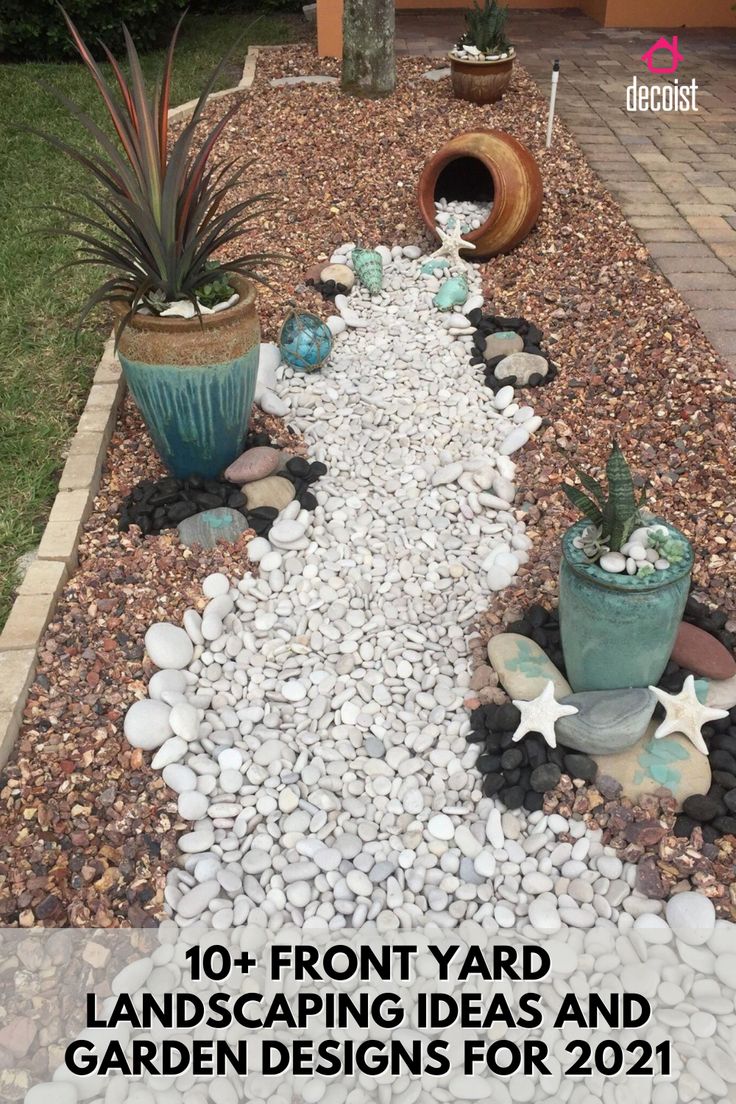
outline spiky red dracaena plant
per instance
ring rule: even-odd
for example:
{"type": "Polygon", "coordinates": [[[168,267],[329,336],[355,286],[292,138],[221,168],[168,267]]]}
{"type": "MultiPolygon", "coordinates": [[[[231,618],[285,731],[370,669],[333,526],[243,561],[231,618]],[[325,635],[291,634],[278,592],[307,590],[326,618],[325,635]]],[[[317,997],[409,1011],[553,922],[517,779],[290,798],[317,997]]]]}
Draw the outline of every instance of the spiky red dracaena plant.
{"type": "Polygon", "coordinates": [[[62,9],[72,40],[97,86],[115,130],[118,144],[82,109],[57,88],[49,91],[76,117],[92,141],[92,149],[81,149],[51,134],[30,128],[33,132],[80,163],[97,180],[97,191],[81,189],[77,192],[96,208],[106,221],[58,205],[51,208],[71,220],[68,225],[43,231],[69,237],[80,243],[72,265],[100,265],[113,273],[86,299],[77,328],[96,305],[104,301],[121,301],[130,305],[117,336],[143,300],[171,301],[188,298],[199,312],[196,290],[220,275],[236,273],[263,283],[262,268],[284,259],[275,253],[242,253],[219,263],[212,256],[250,232],[252,221],[271,206],[272,196],[260,193],[227,205],[229,194],[248,166],[232,159],[213,165],[212,152],[238,105],[231,106],[195,149],[195,132],[216,79],[230,54],[225,56],[210,76],[189,120],[168,150],[168,118],[174,51],[183,16],[177,24],[166,53],[163,72],[152,99],[146,88],[138,53],[127,29],[123,27],[129,72],[129,80],[107,47],[101,44],[117,84],[117,97],[67,13],[62,9]]]}

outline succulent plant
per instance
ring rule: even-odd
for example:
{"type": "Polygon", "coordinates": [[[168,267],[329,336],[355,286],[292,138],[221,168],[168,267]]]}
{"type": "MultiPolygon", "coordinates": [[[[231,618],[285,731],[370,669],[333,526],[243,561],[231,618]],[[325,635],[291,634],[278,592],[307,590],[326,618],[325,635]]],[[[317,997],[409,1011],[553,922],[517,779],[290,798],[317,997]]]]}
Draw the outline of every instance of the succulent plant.
{"type": "Polygon", "coordinates": [[[585,528],[580,535],[573,540],[573,545],[580,550],[587,559],[593,562],[600,558],[604,553],[610,551],[610,546],[607,542],[607,537],[603,536],[601,526],[591,526],[585,528]]]}
{"type": "Polygon", "coordinates": [[[467,30],[457,45],[473,45],[485,56],[506,52],[509,48],[509,43],[505,33],[505,28],[508,17],[508,9],[503,5],[499,5],[496,0],[484,0],[483,8],[474,0],[474,7],[465,15],[467,30]]]}
{"type": "Polygon", "coordinates": [[[564,483],[563,490],[571,502],[596,528],[601,546],[606,545],[608,550],[620,551],[632,532],[641,522],[640,512],[644,499],[644,491],[637,502],[630,469],[618,445],[615,441],[606,465],[607,491],[600,482],[584,472],[577,470],[578,476],[588,495],[572,484],[564,483]]]}
{"type": "Polygon", "coordinates": [[[667,560],[671,564],[677,564],[685,558],[687,553],[687,547],[685,543],[673,536],[663,528],[658,529],[650,529],[648,536],[649,546],[656,549],[661,559],[667,560]]]}

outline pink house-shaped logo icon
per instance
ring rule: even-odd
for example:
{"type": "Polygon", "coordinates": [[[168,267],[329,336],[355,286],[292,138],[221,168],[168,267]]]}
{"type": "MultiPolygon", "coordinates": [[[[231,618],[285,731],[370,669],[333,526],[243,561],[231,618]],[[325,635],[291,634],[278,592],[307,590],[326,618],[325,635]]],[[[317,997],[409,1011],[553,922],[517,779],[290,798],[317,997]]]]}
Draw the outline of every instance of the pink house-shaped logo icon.
{"type": "Polygon", "coordinates": [[[679,52],[678,45],[678,36],[673,36],[671,43],[664,37],[662,37],[652,45],[646,53],[642,55],[641,60],[644,61],[651,74],[670,74],[676,72],[680,62],[684,60],[683,55],[679,52]],[[667,67],[660,67],[655,63],[654,56],[658,51],[668,51],[671,55],[671,64],[667,67]]]}

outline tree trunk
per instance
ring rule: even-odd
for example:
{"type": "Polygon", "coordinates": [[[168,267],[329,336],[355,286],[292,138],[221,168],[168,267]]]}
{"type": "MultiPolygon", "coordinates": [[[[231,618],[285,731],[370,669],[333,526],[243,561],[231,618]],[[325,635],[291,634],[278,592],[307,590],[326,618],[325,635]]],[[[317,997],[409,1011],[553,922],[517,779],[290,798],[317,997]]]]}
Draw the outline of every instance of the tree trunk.
{"type": "Polygon", "coordinates": [[[378,97],[391,94],[395,86],[395,58],[394,41],[395,21],[394,0],[344,0],[343,35],[342,90],[349,94],[362,97],[378,97]]]}

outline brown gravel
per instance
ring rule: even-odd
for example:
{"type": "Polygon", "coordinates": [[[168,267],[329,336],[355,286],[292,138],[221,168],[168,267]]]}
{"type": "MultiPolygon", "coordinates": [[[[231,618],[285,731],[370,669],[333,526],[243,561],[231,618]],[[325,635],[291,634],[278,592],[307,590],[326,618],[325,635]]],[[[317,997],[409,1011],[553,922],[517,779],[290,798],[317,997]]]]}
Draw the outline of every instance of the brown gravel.
{"type": "MultiPolygon", "coordinates": [[[[426,157],[458,131],[491,125],[514,133],[540,158],[546,200],[537,230],[513,254],[484,265],[484,284],[495,313],[523,314],[541,326],[561,371],[554,385],[535,391],[531,402],[550,422],[520,459],[519,485],[527,485],[526,508],[537,540],[520,580],[482,619],[477,653],[518,604],[555,598],[559,534],[571,519],[556,488],[573,463],[600,464],[614,432],[637,469],[652,483],[651,505],[684,529],[698,547],[697,583],[711,601],[735,611],[736,575],[732,570],[736,519],[729,473],[733,471],[734,388],[688,308],[660,274],[562,125],[554,151],[543,150],[544,108],[535,87],[519,67],[504,104],[485,109],[451,100],[447,83],[420,79],[432,60],[399,60],[397,94],[378,103],[345,99],[331,86],[269,88],[269,77],[301,72],[338,73],[338,65],[300,47],[268,51],[260,57],[257,79],[226,130],[222,155],[252,158],[241,192],[272,191],[284,202],[254,233],[253,249],[287,249],[294,259],[259,298],[264,335],[273,340],[296,286],[302,302],[327,313],[322,300],[299,284],[306,269],[344,240],[389,244],[422,241],[424,234],[415,201],[416,182],[426,157]]],[[[127,403],[110,449],[104,481],[80,549],[80,570],[67,586],[42,645],[38,676],[29,698],[21,738],[0,780],[0,919],[4,924],[102,926],[150,924],[161,909],[165,870],[174,860],[178,821],[170,794],[140,753],[124,745],[120,722],[131,699],[143,695],[150,670],[142,650],[142,634],[154,618],[178,618],[189,603],[201,604],[199,582],[212,569],[238,574],[247,568],[246,533],[237,544],[194,556],[170,534],[149,540],[116,532],[114,514],[120,499],[138,480],[161,471],[136,415],[127,403]]],[[[478,692],[500,693],[482,672],[478,692]]],[[[214,119],[225,107],[221,100],[208,113],[214,119]]]]}
{"type": "MultiPolygon", "coordinates": [[[[38,673],[28,699],[24,726],[12,757],[0,779],[0,925],[138,926],[151,924],[162,909],[165,872],[176,860],[176,837],[185,827],[159,771],[152,771],[141,750],[130,748],[122,736],[122,719],[132,700],[145,696],[148,679],[155,669],[144,656],[143,635],[153,620],[180,620],[187,606],[204,607],[200,582],[207,573],[220,570],[236,578],[252,568],[247,558],[247,544],[255,534],[249,529],[235,542],[205,552],[182,547],[174,530],[143,540],[136,527],[126,534],[117,531],[117,514],[121,498],[143,477],[157,478],[164,474],[135,408],[127,398],[112,441],[102,485],[80,547],[80,568],[67,585],[40,649],[38,673]]],[[[285,432],[281,422],[256,412],[251,427],[265,430],[295,452],[303,451],[302,441],[285,432]]]]}

